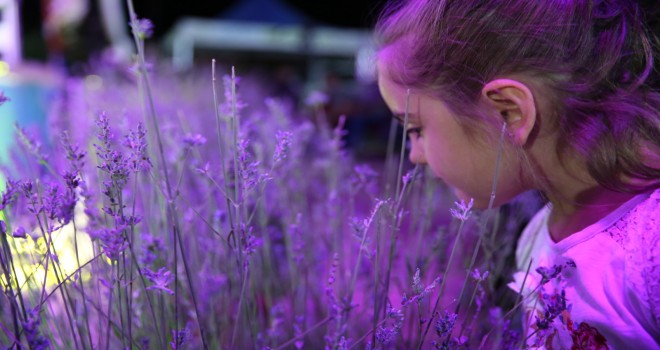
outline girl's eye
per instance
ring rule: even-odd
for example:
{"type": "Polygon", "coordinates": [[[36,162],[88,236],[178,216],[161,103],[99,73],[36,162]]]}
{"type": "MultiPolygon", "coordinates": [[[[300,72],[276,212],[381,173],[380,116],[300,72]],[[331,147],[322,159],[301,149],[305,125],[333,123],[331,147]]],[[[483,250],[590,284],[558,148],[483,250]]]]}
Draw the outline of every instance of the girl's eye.
{"type": "Polygon", "coordinates": [[[407,131],[408,137],[414,136],[416,137],[420,137],[421,135],[422,127],[410,127],[412,128],[407,128],[407,131]]]}

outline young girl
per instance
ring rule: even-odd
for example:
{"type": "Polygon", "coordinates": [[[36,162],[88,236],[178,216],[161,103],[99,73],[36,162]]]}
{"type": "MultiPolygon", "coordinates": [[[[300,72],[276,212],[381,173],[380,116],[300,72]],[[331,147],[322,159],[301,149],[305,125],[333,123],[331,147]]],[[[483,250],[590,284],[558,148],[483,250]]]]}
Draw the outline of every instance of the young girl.
{"type": "Polygon", "coordinates": [[[634,0],[411,0],[389,7],[376,28],[381,47],[378,56],[379,85],[385,101],[398,119],[406,120],[411,139],[410,161],[428,165],[438,177],[454,188],[460,199],[474,198],[475,207],[499,206],[526,190],[538,190],[550,201],[533,219],[519,239],[517,253],[519,273],[513,286],[522,295],[527,311],[527,345],[550,348],[660,348],[660,94],[653,66],[657,40],[644,25],[648,19],[634,0]]]}

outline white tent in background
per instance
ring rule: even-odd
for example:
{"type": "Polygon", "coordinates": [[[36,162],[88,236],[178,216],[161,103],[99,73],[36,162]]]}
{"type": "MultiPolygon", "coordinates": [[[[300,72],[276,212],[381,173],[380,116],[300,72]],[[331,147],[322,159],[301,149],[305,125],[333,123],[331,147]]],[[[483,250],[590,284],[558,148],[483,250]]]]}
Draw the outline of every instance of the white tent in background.
{"type": "MultiPolygon", "coordinates": [[[[269,53],[303,55],[316,59],[331,58],[349,58],[359,62],[365,62],[361,58],[372,49],[372,34],[369,30],[348,29],[317,25],[309,20],[305,15],[277,0],[244,0],[220,15],[218,19],[185,18],[179,21],[168,34],[168,44],[171,48],[173,64],[177,69],[187,69],[192,67],[196,50],[239,51],[249,53],[269,53]]],[[[309,67],[312,78],[317,75],[323,68],[309,67]]],[[[361,71],[355,74],[361,76],[361,71]]]]}

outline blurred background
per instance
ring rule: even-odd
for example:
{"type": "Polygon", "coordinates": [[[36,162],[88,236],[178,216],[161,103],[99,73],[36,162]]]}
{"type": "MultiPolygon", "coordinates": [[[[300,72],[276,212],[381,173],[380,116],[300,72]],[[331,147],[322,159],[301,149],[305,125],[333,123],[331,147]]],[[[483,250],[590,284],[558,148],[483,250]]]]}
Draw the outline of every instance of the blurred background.
{"type": "MultiPolygon", "coordinates": [[[[375,81],[371,29],[384,4],[385,0],[337,0],[333,1],[269,0],[167,1],[134,1],[135,10],[139,17],[150,19],[153,24],[153,32],[146,45],[148,57],[158,64],[170,67],[177,74],[187,75],[200,67],[208,69],[212,58],[216,59],[226,74],[229,67],[236,66],[237,74],[259,81],[262,97],[273,97],[289,101],[298,110],[311,104],[321,107],[331,124],[336,124],[340,115],[347,115],[346,145],[359,158],[374,158],[383,156],[389,127],[388,112],[379,95],[375,81]]],[[[0,163],[7,162],[7,149],[12,142],[14,121],[26,126],[40,125],[42,137],[46,135],[46,116],[53,107],[52,103],[69,77],[78,77],[88,87],[98,83],[96,72],[99,65],[132,65],[135,48],[128,23],[127,6],[124,0],[46,0],[36,1],[0,0],[0,90],[12,101],[0,108],[0,163]]]]}

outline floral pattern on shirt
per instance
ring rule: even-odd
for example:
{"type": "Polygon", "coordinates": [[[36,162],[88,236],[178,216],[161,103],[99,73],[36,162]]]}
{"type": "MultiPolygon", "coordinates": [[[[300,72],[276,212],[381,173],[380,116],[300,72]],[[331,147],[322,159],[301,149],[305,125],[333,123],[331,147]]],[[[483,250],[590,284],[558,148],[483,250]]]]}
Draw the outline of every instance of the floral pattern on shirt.
{"type": "Polygon", "coordinates": [[[553,350],[567,349],[576,350],[602,350],[609,349],[606,339],[597,329],[585,322],[575,323],[571,317],[571,305],[566,297],[565,288],[568,278],[576,267],[575,263],[571,259],[551,267],[540,267],[536,269],[537,274],[527,274],[520,272],[514,275],[514,281],[509,286],[522,294],[523,298],[532,300],[527,305],[534,304],[533,310],[529,310],[527,321],[529,328],[527,343],[531,348],[553,350]]]}

